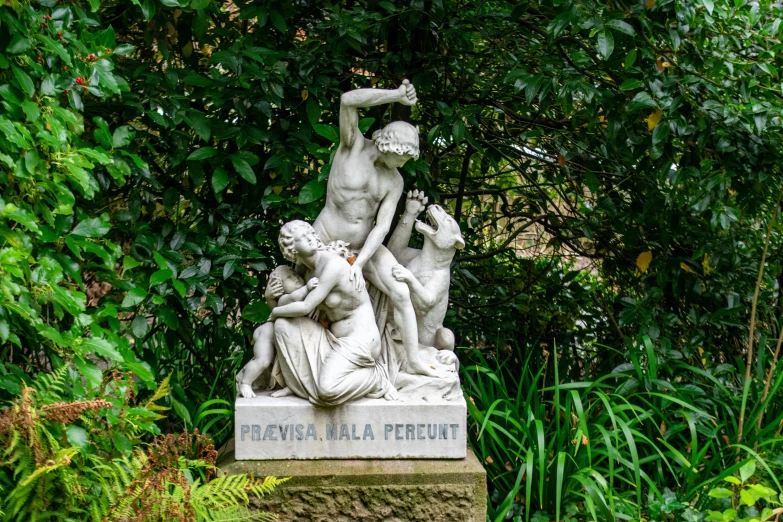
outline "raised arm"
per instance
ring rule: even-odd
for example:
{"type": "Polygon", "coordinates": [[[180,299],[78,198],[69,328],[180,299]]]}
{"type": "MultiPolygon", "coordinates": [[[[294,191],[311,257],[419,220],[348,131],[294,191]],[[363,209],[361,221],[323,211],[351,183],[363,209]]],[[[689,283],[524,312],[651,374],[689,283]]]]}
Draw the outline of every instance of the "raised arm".
{"type": "Polygon", "coordinates": [[[415,89],[407,80],[403,80],[403,84],[399,88],[387,90],[379,89],[358,89],[344,93],[341,98],[340,113],[340,147],[352,148],[361,134],[358,127],[358,108],[362,108],[397,102],[413,106],[417,101],[415,89]]]}
{"type": "Polygon", "coordinates": [[[425,208],[428,200],[423,191],[414,190],[408,192],[406,202],[404,214],[397,224],[391,237],[388,242],[387,247],[397,260],[400,263],[405,266],[421,252],[419,249],[409,248],[409,244],[415,220],[418,216],[425,208]]]}

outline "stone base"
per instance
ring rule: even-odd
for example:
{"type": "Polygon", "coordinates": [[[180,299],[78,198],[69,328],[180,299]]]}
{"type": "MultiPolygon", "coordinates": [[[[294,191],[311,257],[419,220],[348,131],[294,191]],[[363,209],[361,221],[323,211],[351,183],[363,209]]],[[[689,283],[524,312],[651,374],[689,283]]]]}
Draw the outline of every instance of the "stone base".
{"type": "Polygon", "coordinates": [[[465,458],[466,452],[467,407],[463,396],[453,399],[392,401],[364,398],[331,408],[315,406],[303,399],[294,396],[278,398],[271,397],[271,392],[266,391],[253,398],[236,398],[235,431],[236,459],[241,460],[301,459],[402,458],[465,458]]]}
{"type": "Polygon", "coordinates": [[[485,522],[487,491],[485,471],[472,452],[468,450],[466,458],[457,460],[292,460],[236,461],[231,451],[218,461],[218,466],[229,475],[245,473],[262,476],[291,477],[270,495],[253,500],[253,509],[276,513],[281,521],[349,522],[370,521],[485,522]]]}

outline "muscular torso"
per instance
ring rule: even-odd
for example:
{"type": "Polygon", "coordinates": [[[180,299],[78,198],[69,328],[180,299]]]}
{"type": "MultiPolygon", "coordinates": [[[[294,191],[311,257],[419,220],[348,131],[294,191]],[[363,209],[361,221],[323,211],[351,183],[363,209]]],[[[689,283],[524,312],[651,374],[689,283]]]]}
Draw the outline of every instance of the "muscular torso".
{"type": "Polygon", "coordinates": [[[358,137],[362,142],[349,149],[340,147],[335,155],[328,181],[326,203],[313,225],[320,238],[326,243],[337,240],[347,241],[353,249],[360,250],[374,226],[374,222],[381,202],[390,195],[396,199],[400,198],[402,183],[398,170],[376,163],[378,153],[374,143],[362,137],[358,137]]]}

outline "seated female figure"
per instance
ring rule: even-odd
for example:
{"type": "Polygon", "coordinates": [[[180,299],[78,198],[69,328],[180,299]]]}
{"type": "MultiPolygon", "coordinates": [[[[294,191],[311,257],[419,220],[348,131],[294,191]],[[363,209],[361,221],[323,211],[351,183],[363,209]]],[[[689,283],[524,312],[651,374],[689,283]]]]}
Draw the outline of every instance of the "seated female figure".
{"type": "Polygon", "coordinates": [[[363,397],[384,397],[390,400],[397,398],[396,390],[389,381],[386,369],[378,360],[381,348],[380,337],[370,299],[366,289],[357,290],[349,277],[350,265],[343,257],[324,246],[310,225],[302,221],[292,221],[282,227],[279,238],[280,249],[287,260],[306,266],[308,278],[315,277],[319,282],[303,300],[276,307],[269,318],[274,321],[275,345],[285,383],[291,392],[318,405],[332,406],[363,397]],[[317,307],[330,323],[329,329],[308,317],[317,307]]]}

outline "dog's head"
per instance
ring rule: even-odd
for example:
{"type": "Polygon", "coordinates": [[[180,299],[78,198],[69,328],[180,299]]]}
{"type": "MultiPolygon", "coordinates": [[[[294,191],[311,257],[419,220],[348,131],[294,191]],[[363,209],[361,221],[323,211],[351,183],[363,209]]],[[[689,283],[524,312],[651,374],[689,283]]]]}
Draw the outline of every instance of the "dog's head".
{"type": "Polygon", "coordinates": [[[425,242],[428,238],[438,250],[448,250],[461,249],[465,247],[465,243],[458,224],[449,214],[438,205],[433,204],[428,207],[426,212],[425,221],[416,221],[415,227],[417,231],[425,236],[425,242]]]}

